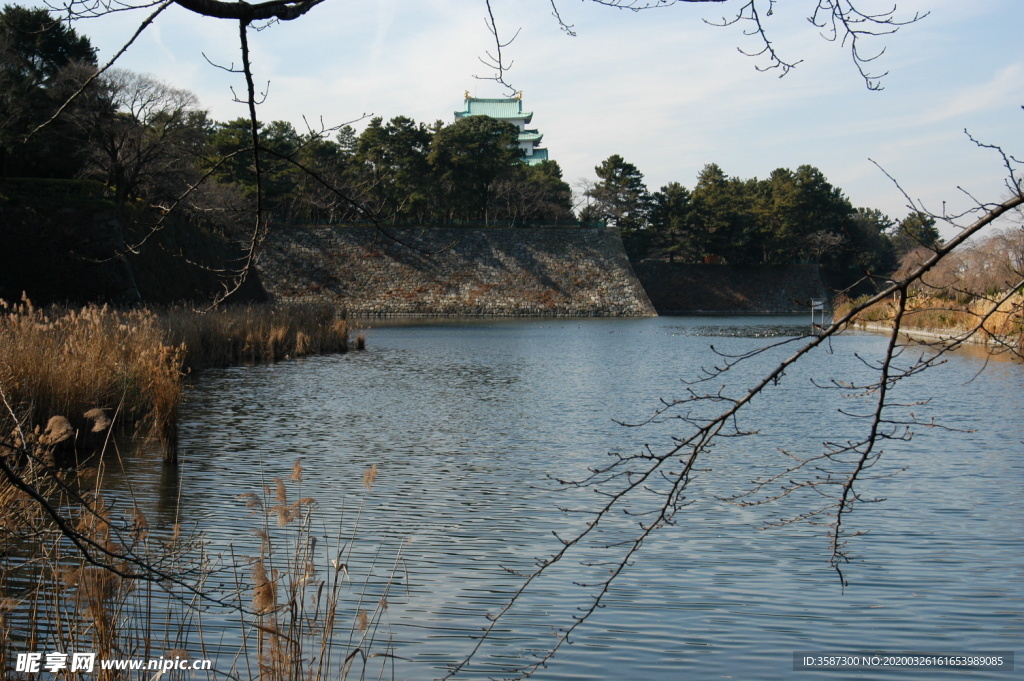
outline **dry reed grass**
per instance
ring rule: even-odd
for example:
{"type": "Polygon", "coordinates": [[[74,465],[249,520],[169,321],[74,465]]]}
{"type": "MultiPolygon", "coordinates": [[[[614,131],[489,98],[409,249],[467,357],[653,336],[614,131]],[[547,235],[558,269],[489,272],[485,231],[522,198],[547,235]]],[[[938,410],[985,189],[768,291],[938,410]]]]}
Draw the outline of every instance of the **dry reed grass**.
{"type": "MultiPolygon", "coordinates": [[[[104,307],[39,310],[26,301],[0,309],[0,456],[55,509],[60,509],[79,535],[113,555],[143,557],[166,574],[182,575],[201,591],[215,561],[205,554],[200,536],[182,538],[179,526],[151,531],[143,513],[137,508],[114,510],[96,490],[71,491],[90,479],[91,469],[59,470],[35,464],[54,460],[54,450],[90,433],[102,442],[112,422],[153,431],[172,444],[186,366],[265,361],[348,349],[348,326],[325,308],[242,308],[201,316],[174,309],[162,316],[150,311],[122,311],[104,307]]],[[[196,607],[196,591],[185,589],[182,582],[153,584],[97,567],[69,543],[68,536],[37,502],[0,473],[0,670],[10,671],[14,652],[68,650],[97,652],[97,658],[153,658],[187,648],[206,655],[202,609],[196,607]]],[[[237,591],[220,602],[236,602],[243,649],[224,658],[247,663],[255,650],[254,665],[229,671],[229,676],[274,681],[313,681],[342,678],[382,655],[372,651],[386,601],[382,595],[368,618],[361,597],[353,608],[347,644],[338,632],[344,592],[353,586],[347,567],[352,537],[334,536],[332,568],[318,567],[313,550],[333,544],[312,534],[312,498],[289,501],[287,483],[279,480],[255,504],[264,514],[261,549],[250,562],[252,602],[243,604],[244,576],[233,562],[237,591]]],[[[152,678],[150,674],[97,669],[94,680],[152,678]]],[[[302,467],[297,465],[290,482],[302,483],[302,467]]],[[[162,681],[186,678],[173,670],[162,681]]],[[[368,491],[376,470],[362,479],[368,491]]],[[[114,566],[128,564],[110,557],[114,566]]]]}
{"type": "MultiPolygon", "coordinates": [[[[301,493],[303,469],[297,461],[287,482],[278,477],[259,494],[249,492],[238,497],[260,518],[261,526],[255,533],[260,542],[259,553],[251,558],[251,613],[245,647],[255,654],[256,667],[248,675],[261,681],[323,681],[356,675],[362,678],[376,659],[382,672],[390,653],[390,643],[380,638],[388,597],[396,572],[394,566],[372,596],[366,583],[358,590],[350,569],[359,513],[347,536],[340,530],[332,536],[317,535],[313,529],[317,503],[309,496],[290,501],[290,488],[297,487],[301,493]],[[318,546],[326,549],[327,562],[317,556],[318,546]],[[349,607],[352,611],[348,617],[342,616],[349,607]]],[[[363,474],[364,489],[369,492],[378,471],[374,465],[363,474]]]]}
{"type": "MultiPolygon", "coordinates": [[[[16,653],[60,651],[95,652],[100,658],[116,658],[145,653],[147,645],[157,644],[155,624],[150,619],[154,587],[151,583],[139,582],[93,564],[68,541],[68,537],[41,505],[14,487],[6,475],[0,487],[0,514],[6,520],[0,527],[0,592],[4,597],[0,621],[0,660],[6,673],[13,674],[16,653]]],[[[116,513],[95,486],[100,478],[92,469],[79,472],[38,468],[23,476],[48,503],[51,511],[58,508],[78,538],[95,547],[95,555],[146,555],[163,564],[169,571],[195,569],[185,551],[179,550],[187,544],[172,539],[165,543],[150,545],[148,527],[138,508],[130,514],[116,513]]],[[[125,672],[96,668],[94,674],[85,675],[62,672],[61,678],[118,681],[129,678],[125,672]]],[[[30,457],[53,447],[32,431],[25,436],[25,456],[30,457]]],[[[122,570],[128,565],[124,560],[112,559],[111,563],[122,570]]]]}
{"type": "Polygon", "coordinates": [[[190,367],[223,366],[248,363],[271,362],[310,355],[345,352],[349,350],[349,335],[347,322],[333,307],[322,305],[249,305],[224,308],[203,315],[186,308],[176,307],[162,313],[160,318],[169,344],[185,346],[185,364],[190,367]]]}
{"type": "MultiPolygon", "coordinates": [[[[905,312],[901,324],[905,328],[957,334],[969,334],[979,340],[987,341],[996,340],[1002,345],[1024,350],[1024,294],[1018,292],[1000,301],[980,296],[966,302],[939,296],[917,295],[908,298],[905,312]]],[[[878,302],[862,311],[855,317],[854,321],[884,324],[892,324],[897,308],[895,301],[878,302]]],[[[837,302],[835,309],[836,317],[846,314],[851,308],[854,301],[845,300],[837,302]]]]}
{"type": "MultiPolygon", "coordinates": [[[[54,415],[66,416],[79,438],[86,437],[96,419],[115,417],[121,429],[133,427],[137,433],[157,436],[166,452],[173,454],[177,443],[177,423],[185,372],[192,368],[273,361],[313,354],[344,352],[350,348],[347,322],[328,306],[244,306],[202,314],[176,307],[159,314],[148,310],[120,310],[105,306],[88,306],[81,309],[36,309],[28,300],[12,306],[0,300],[0,390],[11,406],[0,413],[0,433],[8,433],[15,427],[14,414],[30,429],[41,427],[54,415]]],[[[104,438],[93,438],[93,445],[102,444],[104,438]]],[[[360,335],[355,346],[366,346],[360,335]]]]}
{"type": "Polygon", "coordinates": [[[168,445],[173,445],[177,414],[182,395],[182,348],[168,344],[154,313],[140,310],[123,311],[108,307],[88,306],[81,309],[36,309],[28,300],[13,306],[0,302],[0,388],[10,408],[0,415],[0,424],[5,434],[15,427],[15,415],[30,428],[39,427],[57,414],[65,416],[76,430],[85,433],[93,430],[87,412],[100,407],[108,416],[116,414],[122,426],[136,426],[141,432],[158,436],[168,445]]]}
{"type": "MultiPolygon", "coordinates": [[[[181,537],[179,526],[151,528],[142,511],[128,500],[106,500],[99,491],[102,473],[85,479],[62,473],[66,484],[47,487],[47,494],[69,519],[80,536],[118,555],[146,556],[166,574],[176,575],[209,597],[204,601],[182,583],[139,581],[93,565],[66,540],[37,505],[24,507],[30,515],[14,530],[0,532],[8,540],[0,554],[0,669],[11,679],[27,678],[13,673],[17,653],[59,651],[96,653],[95,673],[59,676],[75,681],[178,681],[221,678],[248,679],[252,681],[320,681],[381,677],[393,653],[385,622],[388,598],[395,579],[397,562],[385,576],[352,555],[362,510],[356,510],[354,519],[342,516],[331,531],[319,517],[316,499],[300,495],[304,472],[297,462],[288,480],[276,479],[260,491],[240,496],[256,517],[253,533],[258,541],[242,554],[209,555],[202,536],[181,537]],[[153,670],[102,670],[99,659],[208,658],[215,662],[209,674],[177,669],[155,677],[153,670]]],[[[0,518],[22,501],[0,484],[0,518]]],[[[376,476],[376,466],[362,476],[368,494],[376,476]]],[[[124,568],[128,563],[114,559],[114,564],[124,568]]]]}

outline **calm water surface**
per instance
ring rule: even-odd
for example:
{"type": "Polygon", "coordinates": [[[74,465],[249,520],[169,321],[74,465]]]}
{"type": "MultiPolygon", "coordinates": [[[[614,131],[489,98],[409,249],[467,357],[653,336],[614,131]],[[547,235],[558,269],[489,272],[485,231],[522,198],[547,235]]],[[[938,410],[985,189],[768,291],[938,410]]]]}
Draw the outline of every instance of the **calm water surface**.
{"type": "MultiPolygon", "coordinates": [[[[527,569],[560,546],[551,532],[569,532],[583,521],[558,509],[562,506],[592,507],[600,498],[561,490],[551,479],[579,476],[613,452],[664,451],[686,425],[672,419],[635,429],[617,424],[644,420],[665,400],[685,396],[685,380],[725,360],[709,348],[734,355],[806,330],[803,317],[627,320],[438,322],[370,330],[367,352],[205,372],[189,394],[182,431],[183,468],[172,476],[147,457],[128,462],[136,494],[166,524],[177,517],[206,531],[213,550],[252,551],[256,522],[236,497],[288,473],[298,458],[306,468],[301,494],[315,496],[326,527],[350,526],[361,506],[353,572],[371,573],[371,590],[390,574],[396,552],[403,556],[386,614],[398,656],[388,678],[433,679],[471,648],[471,638],[521,581],[504,569],[527,569]],[[363,493],[362,471],[374,463],[380,470],[371,494],[363,493]]],[[[605,604],[536,679],[1020,678],[1018,672],[929,670],[792,672],[793,652],[1019,651],[1024,631],[1024,538],[1022,365],[1002,362],[985,365],[982,359],[962,354],[898,389],[895,397],[917,416],[963,430],[917,428],[912,440],[886,443],[886,455],[876,472],[906,471],[864,484],[862,494],[887,500],[859,507],[848,522],[866,534],[851,540],[846,590],[829,566],[826,529],[800,524],[763,531],[762,525],[800,511],[799,502],[745,509],[716,499],[742,491],[753,477],[782,467],[781,447],[799,454],[819,452],[822,441],[856,437],[865,424],[839,412],[864,412],[865,402],[812,384],[867,376],[865,362],[881,355],[885,338],[851,334],[814,353],[757,401],[740,426],[759,435],[725,441],[707,459],[676,525],[660,530],[616,583],[605,604]]],[[[487,678],[545,648],[585,599],[573,582],[587,570],[571,563],[528,592],[465,678],[487,678]]],[[[729,371],[729,391],[744,386],[792,350],[784,348],[729,371]]]]}

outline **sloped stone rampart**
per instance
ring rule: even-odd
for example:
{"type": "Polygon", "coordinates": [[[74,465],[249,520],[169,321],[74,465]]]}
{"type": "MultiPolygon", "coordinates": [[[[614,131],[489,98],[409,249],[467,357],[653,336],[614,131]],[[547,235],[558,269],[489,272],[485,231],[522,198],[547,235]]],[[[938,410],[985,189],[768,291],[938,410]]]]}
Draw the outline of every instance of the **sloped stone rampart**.
{"type": "Polygon", "coordinates": [[[652,316],[656,313],[631,268],[616,231],[602,228],[386,228],[392,239],[371,227],[325,226],[298,226],[274,231],[268,239],[259,266],[264,285],[273,298],[283,302],[323,302],[335,304],[356,316],[444,315],[473,316],[652,316]]]}
{"type": "Polygon", "coordinates": [[[683,314],[706,313],[754,314],[804,312],[809,309],[811,299],[830,299],[821,279],[819,268],[815,265],[765,266],[694,265],[656,261],[644,261],[635,266],[636,273],[654,306],[660,314],[683,314]]]}

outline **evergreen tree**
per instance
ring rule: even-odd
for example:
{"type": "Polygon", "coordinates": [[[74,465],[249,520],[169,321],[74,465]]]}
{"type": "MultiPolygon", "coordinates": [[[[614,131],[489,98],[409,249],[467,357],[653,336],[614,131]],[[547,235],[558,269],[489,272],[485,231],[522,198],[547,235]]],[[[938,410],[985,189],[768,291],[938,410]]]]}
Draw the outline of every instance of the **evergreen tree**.
{"type": "Polygon", "coordinates": [[[856,209],[849,222],[846,233],[847,239],[843,246],[851,274],[856,274],[862,277],[874,278],[883,277],[897,268],[898,262],[893,245],[887,233],[894,224],[890,218],[879,210],[861,207],[856,209]]]}
{"type": "Polygon", "coordinates": [[[692,203],[690,192],[678,182],[671,182],[652,195],[650,214],[651,249],[657,252],[664,252],[671,261],[678,257],[688,261],[695,258],[691,220],[692,203]]]}
{"type": "MultiPolygon", "coordinates": [[[[62,117],[27,139],[29,133],[52,116],[63,102],[96,67],[95,51],[89,40],[53,17],[45,10],[6,5],[0,13],[0,112],[0,176],[71,178],[76,175],[84,162],[86,138],[68,117],[62,117]]],[[[75,103],[75,110],[91,106],[104,108],[109,112],[109,105],[91,96],[75,103]]]]}
{"type": "Polygon", "coordinates": [[[900,221],[893,232],[891,238],[897,257],[900,258],[916,248],[921,247],[932,249],[936,248],[941,242],[941,236],[936,226],[935,219],[919,212],[913,212],[900,221]]]}
{"type": "Polygon", "coordinates": [[[492,208],[488,211],[495,219],[515,223],[540,222],[568,222],[574,219],[572,211],[572,190],[562,178],[562,172],[558,162],[545,160],[537,164],[529,165],[522,163],[504,180],[496,184],[492,197],[492,208]]]}
{"type": "Polygon", "coordinates": [[[717,164],[706,164],[698,175],[696,184],[692,193],[692,209],[691,213],[693,229],[692,242],[695,255],[699,258],[712,257],[721,257],[728,250],[735,221],[735,207],[728,178],[717,164]]]}
{"type": "Polygon", "coordinates": [[[380,117],[374,118],[359,138],[355,148],[354,160],[356,172],[364,188],[364,197],[370,201],[373,211],[382,219],[391,220],[423,218],[431,199],[431,177],[428,156],[433,135],[425,125],[399,115],[385,125],[380,117]]]}
{"type": "Polygon", "coordinates": [[[513,124],[485,116],[468,116],[440,129],[434,134],[428,159],[438,185],[445,219],[489,219],[488,208],[496,183],[510,176],[519,166],[521,154],[518,144],[518,128],[513,124]]]}
{"type": "Polygon", "coordinates": [[[643,229],[646,225],[650,199],[642,174],[635,166],[616,154],[609,157],[594,169],[599,180],[590,191],[598,215],[624,232],[629,232],[643,229]]]}
{"type": "MultiPolygon", "coordinates": [[[[275,212],[279,218],[288,219],[295,198],[294,192],[299,183],[300,171],[286,159],[297,155],[302,143],[301,137],[288,121],[274,121],[266,125],[259,123],[258,128],[258,138],[261,149],[260,162],[262,173],[261,181],[264,207],[275,212]]],[[[250,123],[245,117],[228,122],[217,124],[210,137],[210,145],[214,161],[217,165],[214,176],[217,181],[238,187],[249,196],[256,194],[256,180],[250,123]]]]}

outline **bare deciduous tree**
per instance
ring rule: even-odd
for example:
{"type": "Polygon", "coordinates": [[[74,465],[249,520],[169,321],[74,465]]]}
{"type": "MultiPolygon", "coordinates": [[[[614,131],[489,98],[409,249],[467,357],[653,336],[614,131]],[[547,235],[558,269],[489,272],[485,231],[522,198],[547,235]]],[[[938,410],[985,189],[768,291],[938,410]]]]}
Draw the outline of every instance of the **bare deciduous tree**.
{"type": "Polygon", "coordinates": [[[205,114],[198,107],[198,99],[191,92],[171,87],[148,76],[114,68],[105,74],[100,85],[115,111],[114,116],[97,116],[95,121],[87,122],[93,143],[90,159],[93,171],[101,176],[119,204],[136,195],[146,185],[152,194],[160,194],[156,185],[163,184],[168,191],[182,182],[171,182],[171,175],[180,174],[191,151],[188,142],[189,134],[205,122],[205,114]]]}

